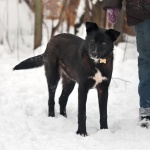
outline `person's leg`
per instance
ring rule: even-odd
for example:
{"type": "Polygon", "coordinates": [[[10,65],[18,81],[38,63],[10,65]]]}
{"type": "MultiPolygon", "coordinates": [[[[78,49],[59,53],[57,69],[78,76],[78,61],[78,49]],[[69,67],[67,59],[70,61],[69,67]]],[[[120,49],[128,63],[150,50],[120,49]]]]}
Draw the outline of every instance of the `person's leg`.
{"type": "Polygon", "coordinates": [[[135,26],[136,37],[137,43],[137,48],[139,55],[138,59],[139,77],[139,88],[138,88],[140,99],[140,106],[139,113],[141,117],[150,116],[150,20],[148,20],[135,26]]]}

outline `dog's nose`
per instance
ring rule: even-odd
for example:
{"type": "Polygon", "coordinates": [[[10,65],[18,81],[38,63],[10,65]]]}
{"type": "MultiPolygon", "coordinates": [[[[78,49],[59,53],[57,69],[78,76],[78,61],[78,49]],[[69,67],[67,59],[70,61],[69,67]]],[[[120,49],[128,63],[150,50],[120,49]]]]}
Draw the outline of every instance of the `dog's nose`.
{"type": "Polygon", "coordinates": [[[97,57],[97,53],[94,51],[91,53],[92,57],[97,57]]]}

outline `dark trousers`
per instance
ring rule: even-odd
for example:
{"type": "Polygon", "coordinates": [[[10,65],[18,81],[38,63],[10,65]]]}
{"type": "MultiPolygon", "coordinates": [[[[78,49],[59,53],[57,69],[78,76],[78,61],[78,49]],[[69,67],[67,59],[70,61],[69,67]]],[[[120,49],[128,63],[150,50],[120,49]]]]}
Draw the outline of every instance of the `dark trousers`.
{"type": "Polygon", "coordinates": [[[137,49],[139,54],[138,59],[139,79],[139,85],[138,89],[140,98],[140,116],[150,116],[150,20],[147,20],[135,26],[136,37],[137,45],[137,49]]]}

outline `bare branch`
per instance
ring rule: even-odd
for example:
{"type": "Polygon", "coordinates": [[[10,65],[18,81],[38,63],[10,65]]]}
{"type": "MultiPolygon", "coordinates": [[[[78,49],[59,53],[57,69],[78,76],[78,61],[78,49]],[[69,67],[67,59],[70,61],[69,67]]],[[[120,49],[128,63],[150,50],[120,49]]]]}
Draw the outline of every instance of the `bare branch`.
{"type": "Polygon", "coordinates": [[[47,33],[47,39],[48,41],[50,37],[49,36],[50,32],[49,34],[49,29],[45,21],[43,19],[43,25],[45,26],[47,33]]]}
{"type": "Polygon", "coordinates": [[[132,83],[132,82],[122,79],[113,77],[112,79],[115,79],[120,80],[127,83],[132,83]]]}
{"type": "Polygon", "coordinates": [[[68,0],[64,0],[63,5],[61,10],[59,19],[58,24],[54,27],[52,28],[52,32],[51,37],[55,36],[54,35],[54,34],[59,27],[62,21],[62,20],[65,10],[66,9],[68,0]]]}

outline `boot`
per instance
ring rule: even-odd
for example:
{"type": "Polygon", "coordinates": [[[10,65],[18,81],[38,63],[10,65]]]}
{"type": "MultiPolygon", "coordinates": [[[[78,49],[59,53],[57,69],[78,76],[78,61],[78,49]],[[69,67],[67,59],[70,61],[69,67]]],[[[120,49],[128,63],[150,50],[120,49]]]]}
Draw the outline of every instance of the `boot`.
{"type": "Polygon", "coordinates": [[[140,120],[139,125],[144,128],[149,128],[150,126],[150,116],[140,116],[140,120]]]}

